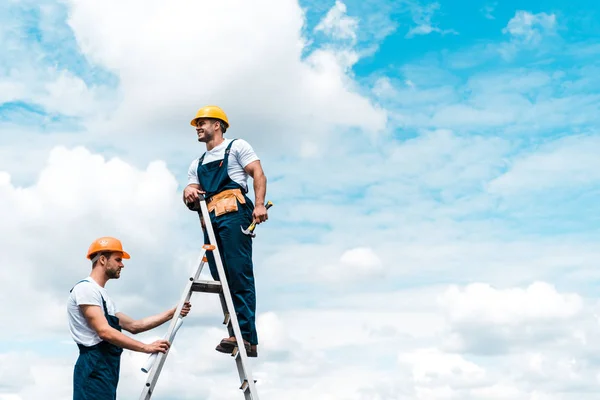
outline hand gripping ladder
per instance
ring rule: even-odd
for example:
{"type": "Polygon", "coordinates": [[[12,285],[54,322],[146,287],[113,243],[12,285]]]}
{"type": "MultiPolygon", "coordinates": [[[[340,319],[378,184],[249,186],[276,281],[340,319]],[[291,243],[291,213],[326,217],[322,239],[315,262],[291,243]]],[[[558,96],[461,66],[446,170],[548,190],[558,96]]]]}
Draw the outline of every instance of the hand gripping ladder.
{"type": "MultiPolygon", "coordinates": [[[[235,336],[237,344],[231,355],[235,360],[241,384],[240,388],[244,394],[246,400],[255,400],[259,399],[247,356],[229,288],[226,278],[222,261],[210,219],[210,217],[204,197],[200,195],[199,204],[203,220],[209,222],[204,224],[207,230],[210,243],[203,245],[199,258],[200,262],[195,271],[189,278],[177,307],[174,315],[179,317],[171,319],[169,327],[165,336],[172,343],[178,330],[182,323],[181,311],[185,302],[189,301],[193,292],[203,292],[219,294],[224,315],[223,325],[226,325],[230,336],[235,336]],[[202,281],[198,280],[204,266],[207,262],[206,252],[212,250],[220,279],[220,281],[202,281]]],[[[149,356],[146,364],[142,367],[142,371],[149,374],[139,400],[150,400],[169,351],[166,353],[155,353],[149,356]]]]}

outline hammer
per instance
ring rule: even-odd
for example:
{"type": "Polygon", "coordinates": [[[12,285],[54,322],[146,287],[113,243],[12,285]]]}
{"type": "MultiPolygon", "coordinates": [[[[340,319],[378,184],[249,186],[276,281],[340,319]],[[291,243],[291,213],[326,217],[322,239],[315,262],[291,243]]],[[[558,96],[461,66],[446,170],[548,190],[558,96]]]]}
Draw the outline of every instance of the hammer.
{"type": "MultiPolygon", "coordinates": [[[[243,227],[240,227],[243,233],[252,237],[254,237],[257,235],[253,232],[256,226],[256,223],[253,221],[248,228],[244,229],[243,227]]],[[[268,210],[274,204],[270,201],[268,201],[265,205],[266,209],[268,210]]]]}

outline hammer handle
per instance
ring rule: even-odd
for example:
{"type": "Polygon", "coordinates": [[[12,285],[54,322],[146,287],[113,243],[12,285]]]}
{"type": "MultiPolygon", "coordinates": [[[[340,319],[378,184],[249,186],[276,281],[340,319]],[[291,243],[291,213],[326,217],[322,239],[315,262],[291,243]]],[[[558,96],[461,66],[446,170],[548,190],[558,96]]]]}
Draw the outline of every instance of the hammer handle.
{"type": "MultiPolygon", "coordinates": [[[[254,220],[248,228],[248,229],[252,233],[256,226],[256,222],[255,224],[254,220]]],[[[270,201],[268,201],[265,205],[266,209],[268,210],[274,204],[270,201]]]]}

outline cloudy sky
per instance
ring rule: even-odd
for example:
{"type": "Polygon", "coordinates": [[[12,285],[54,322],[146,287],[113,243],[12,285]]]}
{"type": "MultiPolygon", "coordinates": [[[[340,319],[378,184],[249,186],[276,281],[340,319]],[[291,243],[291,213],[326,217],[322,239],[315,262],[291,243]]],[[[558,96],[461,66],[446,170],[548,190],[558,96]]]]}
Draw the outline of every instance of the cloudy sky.
{"type": "MultiPolygon", "coordinates": [[[[189,163],[204,152],[188,122],[201,105],[218,104],[226,110],[232,125],[226,136],[249,140],[259,155],[268,178],[267,198],[275,203],[268,222],[258,228],[254,244],[258,302],[259,356],[251,364],[262,400],[597,399],[600,380],[599,240],[600,124],[600,7],[586,0],[512,1],[326,0],[172,1],[4,0],[0,12],[0,400],[67,400],[71,397],[72,371],[78,350],[69,335],[65,307],[69,289],[91,269],[84,255],[94,237],[117,235],[132,255],[120,279],[106,286],[122,311],[138,319],[174,306],[197,259],[202,239],[197,217],[180,203],[189,163]]],[[[218,299],[214,295],[194,294],[192,311],[178,335],[152,399],[228,400],[242,398],[233,360],[213,349],[225,334],[218,299]]],[[[137,399],[146,377],[140,370],[147,356],[125,351],[118,396],[123,399],[137,399]]],[[[148,342],[163,336],[166,325],[137,337],[148,342]]]]}

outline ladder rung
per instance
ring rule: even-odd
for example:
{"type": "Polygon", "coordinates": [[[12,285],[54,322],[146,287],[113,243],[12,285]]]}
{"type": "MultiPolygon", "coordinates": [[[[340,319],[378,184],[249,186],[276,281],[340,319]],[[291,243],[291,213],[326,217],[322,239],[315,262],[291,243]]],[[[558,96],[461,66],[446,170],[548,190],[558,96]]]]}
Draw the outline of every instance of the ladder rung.
{"type": "MultiPolygon", "coordinates": [[[[245,378],[241,386],[240,387],[241,390],[244,391],[248,390],[249,386],[248,382],[245,378]]],[[[256,381],[258,380],[254,380],[254,383],[258,382],[256,381]]]]}
{"type": "Polygon", "coordinates": [[[192,283],[191,290],[198,292],[217,293],[221,293],[222,289],[221,283],[217,281],[196,281],[192,283]]]}

